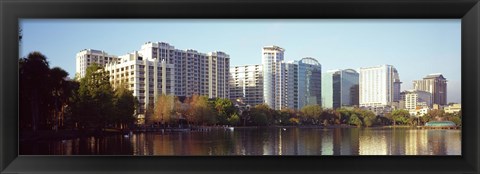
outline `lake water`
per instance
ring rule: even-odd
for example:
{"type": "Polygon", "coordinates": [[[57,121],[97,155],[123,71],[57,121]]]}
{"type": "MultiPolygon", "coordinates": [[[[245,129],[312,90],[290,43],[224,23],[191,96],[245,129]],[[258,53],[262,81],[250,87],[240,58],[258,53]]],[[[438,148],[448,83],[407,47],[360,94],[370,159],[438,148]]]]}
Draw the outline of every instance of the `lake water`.
{"type": "Polygon", "coordinates": [[[42,141],[34,143],[20,143],[20,154],[25,155],[29,154],[34,155],[162,155],[166,156],[177,155],[187,156],[192,155],[313,155],[461,155],[461,130],[427,130],[407,128],[334,128],[330,129],[316,128],[298,128],[236,128],[232,130],[217,129],[207,132],[191,132],[137,133],[127,137],[122,135],[97,138],[93,137],[58,141],[42,141]]]}

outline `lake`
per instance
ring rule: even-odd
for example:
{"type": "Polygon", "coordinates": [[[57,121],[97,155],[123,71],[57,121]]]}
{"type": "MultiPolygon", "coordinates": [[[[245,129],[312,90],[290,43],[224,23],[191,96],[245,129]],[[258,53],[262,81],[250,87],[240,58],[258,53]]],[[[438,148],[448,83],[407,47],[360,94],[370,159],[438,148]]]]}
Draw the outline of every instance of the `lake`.
{"type": "Polygon", "coordinates": [[[145,155],[179,156],[230,155],[461,155],[461,130],[443,130],[404,128],[308,128],[288,127],[284,128],[272,127],[270,128],[237,128],[233,130],[223,129],[216,129],[206,132],[175,132],[135,133],[130,136],[118,135],[103,137],[93,137],[56,141],[40,141],[33,143],[20,143],[20,155],[145,155]]]}

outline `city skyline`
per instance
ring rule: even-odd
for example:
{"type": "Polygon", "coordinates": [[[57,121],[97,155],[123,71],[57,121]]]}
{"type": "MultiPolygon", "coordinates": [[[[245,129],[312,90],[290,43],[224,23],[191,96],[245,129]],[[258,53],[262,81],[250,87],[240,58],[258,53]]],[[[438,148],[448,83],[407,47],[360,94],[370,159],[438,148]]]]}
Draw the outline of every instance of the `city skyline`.
{"type": "Polygon", "coordinates": [[[52,67],[57,66],[64,68],[73,78],[75,72],[75,54],[84,49],[99,49],[113,55],[120,56],[138,49],[140,45],[148,41],[157,42],[167,42],[182,50],[193,48],[201,52],[222,51],[230,55],[231,60],[230,67],[236,66],[261,64],[261,50],[263,46],[276,45],[285,49],[285,61],[299,60],[304,57],[315,57],[322,66],[322,72],[334,69],[355,69],[386,64],[392,65],[397,68],[402,84],[402,91],[412,89],[413,80],[421,79],[428,74],[437,73],[442,73],[448,81],[447,96],[447,102],[460,102],[460,62],[460,20],[234,20],[230,21],[224,20],[22,20],[21,24],[23,37],[21,45],[20,57],[25,57],[30,51],[40,51],[46,55],[52,67]],[[149,31],[147,27],[141,26],[152,26],[159,29],[149,31]],[[224,32],[225,28],[232,32],[224,32]],[[243,33],[237,34],[240,29],[243,33]],[[160,27],[166,25],[170,27],[160,27]]]}

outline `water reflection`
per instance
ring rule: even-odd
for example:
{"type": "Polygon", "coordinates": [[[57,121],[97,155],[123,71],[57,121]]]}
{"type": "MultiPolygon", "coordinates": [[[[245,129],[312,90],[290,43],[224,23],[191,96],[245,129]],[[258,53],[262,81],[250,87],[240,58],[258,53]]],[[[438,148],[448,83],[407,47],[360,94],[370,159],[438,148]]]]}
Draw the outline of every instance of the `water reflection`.
{"type": "Polygon", "coordinates": [[[220,129],[208,132],[180,132],[158,133],[140,133],[125,137],[121,135],[98,138],[92,137],[58,141],[44,141],[32,143],[20,142],[20,155],[38,154],[45,155],[168,155],[248,155],[461,155],[461,130],[425,130],[402,128],[338,128],[332,129],[310,128],[237,128],[233,131],[220,129]]]}

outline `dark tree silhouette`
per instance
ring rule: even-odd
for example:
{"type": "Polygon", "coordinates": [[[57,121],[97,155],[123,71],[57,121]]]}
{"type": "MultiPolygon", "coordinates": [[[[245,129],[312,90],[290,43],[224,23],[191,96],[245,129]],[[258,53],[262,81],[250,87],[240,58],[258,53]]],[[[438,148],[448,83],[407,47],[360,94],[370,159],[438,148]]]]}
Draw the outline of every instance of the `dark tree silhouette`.
{"type": "Polygon", "coordinates": [[[38,52],[32,52],[25,58],[21,58],[19,61],[19,74],[20,96],[20,100],[21,108],[19,112],[21,123],[21,127],[25,128],[30,127],[34,131],[36,131],[39,125],[40,121],[48,115],[47,105],[48,100],[43,100],[50,97],[48,96],[52,93],[49,93],[48,79],[49,73],[49,64],[45,56],[38,52]]]}

